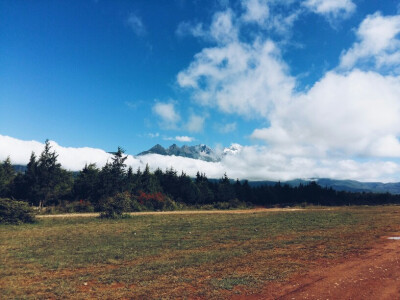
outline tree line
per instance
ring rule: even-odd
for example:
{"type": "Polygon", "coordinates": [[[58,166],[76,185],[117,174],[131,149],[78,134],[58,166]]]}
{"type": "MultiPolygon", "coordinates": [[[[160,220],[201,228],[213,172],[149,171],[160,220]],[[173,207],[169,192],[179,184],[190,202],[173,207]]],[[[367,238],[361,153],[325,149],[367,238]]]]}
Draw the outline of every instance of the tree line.
{"type": "Polygon", "coordinates": [[[400,204],[400,196],[387,193],[365,193],[336,191],[331,188],[321,187],[315,182],[292,187],[286,184],[267,185],[252,187],[247,180],[242,181],[229,179],[226,174],[221,178],[217,180],[208,179],[205,173],[198,173],[194,179],[183,172],[179,173],[172,168],[151,172],[147,164],[143,171],[139,168],[135,171],[124,163],[127,158],[123,149],[119,147],[110,160],[100,169],[94,164],[88,164],[80,171],[76,173],[65,170],[57,160],[58,156],[52,149],[50,144],[47,140],[43,151],[38,157],[33,152],[24,172],[16,172],[9,158],[0,163],[0,198],[8,198],[27,202],[29,205],[41,208],[50,206],[69,211],[113,211],[170,210],[188,207],[197,207],[207,209],[217,208],[221,209],[257,206],[271,207],[275,206],[314,205],[367,205],[400,204]]]}

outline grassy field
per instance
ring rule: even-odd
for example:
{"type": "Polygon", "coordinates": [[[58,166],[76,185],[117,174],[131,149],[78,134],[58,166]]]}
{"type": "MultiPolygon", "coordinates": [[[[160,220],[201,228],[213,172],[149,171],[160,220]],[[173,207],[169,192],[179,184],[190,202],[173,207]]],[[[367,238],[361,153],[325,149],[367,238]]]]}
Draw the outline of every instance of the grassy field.
{"type": "Polygon", "coordinates": [[[120,220],[103,220],[95,218],[42,219],[36,224],[17,226],[0,226],[0,299],[58,298],[177,298],[228,298],[234,294],[246,294],[255,293],[270,282],[288,280],[291,275],[305,272],[316,264],[326,264],[367,250],[380,236],[400,231],[400,206],[386,206],[382,207],[364,207],[336,208],[332,210],[307,210],[287,212],[265,212],[242,214],[143,215],[120,220]]]}

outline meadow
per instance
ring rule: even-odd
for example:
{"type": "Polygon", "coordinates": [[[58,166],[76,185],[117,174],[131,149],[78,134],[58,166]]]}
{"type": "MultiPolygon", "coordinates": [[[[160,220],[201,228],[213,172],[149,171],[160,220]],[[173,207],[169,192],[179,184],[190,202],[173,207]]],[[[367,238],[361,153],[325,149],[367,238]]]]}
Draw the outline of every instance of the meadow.
{"type": "Polygon", "coordinates": [[[27,299],[72,298],[76,299],[115,298],[196,298],[211,299],[230,298],[235,295],[242,296],[258,293],[268,284],[289,281],[292,276],[305,273],[316,266],[330,264],[365,252],[382,236],[400,231],[400,206],[354,206],[324,209],[304,209],[297,211],[250,211],[239,214],[226,213],[216,214],[167,214],[137,215],[124,219],[113,220],[94,218],[43,218],[34,224],[0,225],[0,294],[2,299],[27,299]]]}

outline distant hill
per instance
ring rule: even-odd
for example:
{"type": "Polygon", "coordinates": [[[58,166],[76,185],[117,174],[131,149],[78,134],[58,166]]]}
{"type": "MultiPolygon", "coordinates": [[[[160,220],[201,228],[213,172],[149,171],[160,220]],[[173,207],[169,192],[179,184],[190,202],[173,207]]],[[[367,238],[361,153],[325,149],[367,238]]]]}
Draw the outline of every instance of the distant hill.
{"type": "MultiPolygon", "coordinates": [[[[394,183],[368,182],[363,182],[352,180],[340,180],[325,178],[318,179],[312,179],[315,181],[322,187],[330,187],[335,190],[339,191],[358,192],[386,193],[396,194],[400,194],[400,182],[394,183]]],[[[301,184],[308,184],[311,180],[296,179],[294,180],[280,182],[282,185],[287,184],[291,186],[297,186],[301,184]]],[[[264,185],[274,185],[278,183],[277,181],[250,181],[249,183],[252,187],[264,185]]]]}
{"type": "Polygon", "coordinates": [[[27,167],[26,165],[13,165],[14,170],[18,173],[24,173],[26,171],[27,167]]]}
{"type": "Polygon", "coordinates": [[[328,186],[326,187],[331,187],[336,190],[343,191],[366,192],[386,193],[386,192],[394,194],[400,194],[400,182],[394,183],[368,182],[361,182],[353,180],[336,180],[325,178],[316,180],[319,185],[323,187],[328,186]]]}

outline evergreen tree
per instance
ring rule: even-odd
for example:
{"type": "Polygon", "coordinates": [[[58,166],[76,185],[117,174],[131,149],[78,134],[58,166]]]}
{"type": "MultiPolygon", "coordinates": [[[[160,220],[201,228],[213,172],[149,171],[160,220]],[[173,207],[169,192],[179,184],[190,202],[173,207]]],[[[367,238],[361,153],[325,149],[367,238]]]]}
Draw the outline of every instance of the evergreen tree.
{"type": "Polygon", "coordinates": [[[199,190],[198,188],[189,176],[187,176],[183,171],[179,178],[180,194],[180,198],[177,200],[188,204],[195,204],[199,202],[199,190]]]}
{"type": "Polygon", "coordinates": [[[105,166],[102,169],[99,175],[99,180],[98,191],[100,192],[99,197],[107,197],[112,196],[125,190],[126,178],[126,166],[125,162],[128,156],[124,156],[124,150],[120,147],[118,147],[117,152],[113,153],[112,162],[107,162],[105,166]]]}
{"type": "Polygon", "coordinates": [[[40,209],[49,203],[57,204],[64,196],[70,194],[72,187],[72,175],[61,167],[61,166],[57,161],[58,156],[55,151],[51,151],[50,141],[46,140],[45,147],[38,160],[36,168],[36,174],[38,191],[39,205],[40,209]]]}
{"type": "Polygon", "coordinates": [[[0,197],[9,197],[11,194],[13,181],[16,177],[16,173],[11,163],[10,157],[8,157],[2,162],[4,163],[0,163],[0,197]]]}
{"type": "Polygon", "coordinates": [[[150,169],[148,164],[147,163],[145,169],[140,178],[140,182],[138,186],[137,187],[137,192],[141,191],[145,193],[151,193],[162,192],[162,189],[160,183],[155,175],[150,172],[150,169]]]}
{"type": "Polygon", "coordinates": [[[164,172],[160,178],[160,183],[162,188],[165,193],[174,199],[176,199],[180,198],[180,184],[179,179],[177,173],[178,172],[171,167],[170,169],[166,169],[165,174],[164,172]]]}
{"type": "Polygon", "coordinates": [[[220,180],[217,187],[217,198],[219,202],[227,202],[236,198],[235,190],[234,189],[230,182],[230,181],[228,177],[225,172],[225,174],[220,180]]]}
{"type": "Polygon", "coordinates": [[[74,182],[74,189],[73,187],[74,194],[74,198],[78,200],[84,200],[95,201],[97,194],[97,189],[99,177],[99,170],[96,166],[96,164],[86,164],[84,168],[80,171],[74,182]]]}
{"type": "Polygon", "coordinates": [[[34,152],[32,152],[30,158],[30,159],[24,174],[18,173],[14,181],[13,187],[13,191],[12,193],[14,198],[26,201],[33,205],[39,205],[39,187],[37,165],[36,156],[34,152]]]}
{"type": "Polygon", "coordinates": [[[214,202],[214,194],[211,188],[210,187],[210,183],[208,179],[204,173],[199,173],[198,171],[196,175],[195,183],[198,188],[199,192],[198,201],[201,204],[210,204],[214,202]]]}
{"type": "Polygon", "coordinates": [[[133,174],[133,170],[131,166],[128,169],[126,176],[125,190],[129,192],[130,194],[134,190],[137,183],[135,179],[135,174],[133,174]]]}

